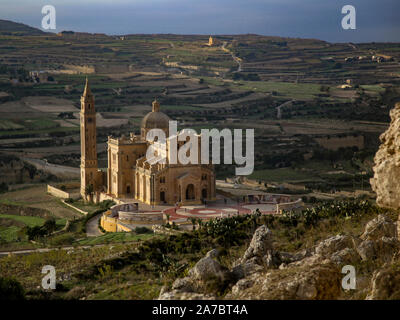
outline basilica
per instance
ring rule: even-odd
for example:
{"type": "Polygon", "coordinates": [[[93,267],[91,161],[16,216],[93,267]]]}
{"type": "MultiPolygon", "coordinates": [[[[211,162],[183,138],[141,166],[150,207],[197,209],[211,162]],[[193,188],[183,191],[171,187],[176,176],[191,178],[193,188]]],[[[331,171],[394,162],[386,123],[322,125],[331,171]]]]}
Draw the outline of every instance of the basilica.
{"type": "Polygon", "coordinates": [[[81,194],[83,198],[93,197],[94,202],[101,201],[105,199],[117,199],[129,202],[139,201],[151,205],[171,204],[192,205],[215,200],[216,195],[214,170],[213,165],[169,163],[168,158],[163,162],[154,163],[145,157],[149,145],[156,143],[148,139],[148,132],[152,129],[162,129],[168,137],[170,118],[160,110],[160,105],[158,101],[153,101],[152,110],[143,119],[141,123],[140,134],[130,133],[129,137],[124,136],[116,137],[109,136],[107,144],[108,160],[107,170],[99,170],[97,158],[96,137],[96,115],[93,95],[87,79],[84,92],[81,98],[80,124],[81,138],[81,194]]]}

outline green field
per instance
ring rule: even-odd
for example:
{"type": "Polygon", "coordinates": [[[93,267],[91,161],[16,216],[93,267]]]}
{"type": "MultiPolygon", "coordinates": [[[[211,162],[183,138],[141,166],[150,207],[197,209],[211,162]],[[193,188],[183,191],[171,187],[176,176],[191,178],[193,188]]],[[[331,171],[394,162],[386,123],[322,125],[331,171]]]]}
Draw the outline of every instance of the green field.
{"type": "Polygon", "coordinates": [[[275,182],[282,183],[280,182],[299,181],[303,181],[319,179],[315,175],[310,173],[292,169],[293,168],[282,168],[280,169],[267,169],[255,171],[249,176],[250,179],[261,180],[268,182],[275,182]]]}
{"type": "MultiPolygon", "coordinates": [[[[36,226],[40,226],[44,224],[45,219],[39,217],[31,216],[8,215],[4,214],[0,214],[0,218],[6,219],[10,219],[22,223],[26,226],[32,227],[36,226]]],[[[21,229],[21,227],[15,226],[5,227],[0,225],[0,239],[7,242],[12,242],[18,240],[18,233],[21,229]]],[[[66,223],[66,219],[56,219],[57,228],[62,228],[66,223]]]]}
{"type": "Polygon", "coordinates": [[[45,219],[39,217],[31,216],[26,216],[10,215],[0,214],[0,218],[2,218],[13,219],[13,220],[21,222],[28,226],[32,227],[35,226],[39,226],[43,224],[45,220],[45,219]]]}
{"type": "Polygon", "coordinates": [[[117,232],[115,233],[107,233],[104,235],[92,238],[85,239],[77,242],[78,244],[83,245],[92,245],[105,243],[130,242],[142,240],[146,240],[155,236],[151,233],[147,234],[138,234],[131,232],[130,233],[124,232],[117,232]]]}
{"type": "Polygon", "coordinates": [[[221,86],[221,85],[228,86],[234,88],[239,88],[242,90],[248,90],[256,92],[271,93],[276,92],[278,97],[285,98],[298,99],[302,99],[307,100],[314,99],[320,92],[321,84],[299,83],[286,82],[264,81],[240,81],[228,82],[221,79],[214,78],[208,77],[204,77],[205,82],[209,84],[221,86]]]}
{"type": "Polygon", "coordinates": [[[16,123],[10,120],[0,119],[0,130],[14,130],[21,129],[25,128],[23,126],[16,123]]]}

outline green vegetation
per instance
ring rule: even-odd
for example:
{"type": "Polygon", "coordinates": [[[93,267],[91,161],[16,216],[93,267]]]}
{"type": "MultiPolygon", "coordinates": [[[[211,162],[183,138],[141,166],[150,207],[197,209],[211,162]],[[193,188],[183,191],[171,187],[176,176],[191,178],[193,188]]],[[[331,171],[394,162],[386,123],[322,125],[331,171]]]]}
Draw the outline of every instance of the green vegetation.
{"type": "Polygon", "coordinates": [[[12,278],[4,278],[0,277],[0,299],[1,301],[8,300],[21,300],[25,299],[25,292],[21,284],[16,280],[12,278]]]}
{"type": "Polygon", "coordinates": [[[46,219],[34,216],[24,216],[5,214],[0,214],[0,241],[8,243],[12,243],[16,241],[21,242],[28,240],[33,240],[46,235],[50,234],[56,230],[65,227],[66,219],[46,219]],[[17,223],[13,223],[14,220],[17,223]]]}
{"type": "Polygon", "coordinates": [[[151,234],[138,234],[135,232],[117,232],[113,233],[108,233],[104,235],[96,237],[84,239],[77,242],[76,243],[80,245],[91,245],[102,244],[123,242],[133,242],[145,240],[152,238],[155,235],[151,234]]]}
{"type": "Polygon", "coordinates": [[[271,169],[257,170],[252,173],[249,177],[252,179],[259,180],[282,183],[280,182],[301,181],[314,180],[319,177],[314,176],[308,172],[297,170],[290,168],[282,168],[278,169],[271,169]]]}
{"type": "MultiPolygon", "coordinates": [[[[255,229],[265,223],[272,231],[278,251],[292,252],[312,247],[321,240],[336,234],[360,235],[366,223],[378,214],[383,213],[398,217],[395,213],[381,209],[366,201],[355,202],[338,202],[321,204],[313,209],[307,209],[300,213],[288,212],[280,216],[253,214],[213,220],[203,223],[194,231],[172,236],[164,237],[155,236],[146,240],[142,239],[141,244],[116,242],[115,238],[130,237],[130,234],[107,234],[99,238],[112,240],[111,245],[82,250],[77,248],[68,253],[63,250],[18,257],[7,257],[0,260],[0,276],[8,276],[11,265],[16,278],[21,280],[29,298],[40,297],[40,290],[35,289],[40,278],[37,272],[38,265],[44,259],[62,273],[73,273],[72,279],[62,283],[66,290],[53,292],[51,296],[64,299],[78,299],[84,296],[88,299],[153,299],[158,296],[160,288],[164,285],[170,285],[175,278],[184,276],[191,267],[208,251],[214,247],[221,251],[220,262],[227,267],[231,267],[233,262],[240,256],[248,245],[255,229]],[[80,291],[70,290],[78,286],[85,289],[80,291]]],[[[209,288],[216,294],[223,295],[232,283],[228,282],[209,288]]],[[[85,244],[97,244],[96,240],[89,239],[85,244]]]]}

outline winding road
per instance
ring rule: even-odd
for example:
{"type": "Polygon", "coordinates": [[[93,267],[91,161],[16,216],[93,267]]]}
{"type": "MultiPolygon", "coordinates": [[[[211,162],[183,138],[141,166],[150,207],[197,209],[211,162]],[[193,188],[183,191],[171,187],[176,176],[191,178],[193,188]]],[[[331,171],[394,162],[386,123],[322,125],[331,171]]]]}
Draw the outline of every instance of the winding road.
{"type": "Polygon", "coordinates": [[[282,113],[281,108],[284,107],[291,105],[294,100],[289,100],[291,101],[288,101],[280,105],[276,108],[277,112],[277,119],[281,119],[282,115],[282,113]]]}
{"type": "Polygon", "coordinates": [[[233,52],[226,48],[227,42],[225,41],[221,47],[222,50],[231,54],[233,60],[238,64],[238,68],[236,72],[241,72],[242,70],[242,61],[239,57],[235,56],[233,52]]]}
{"type": "Polygon", "coordinates": [[[86,225],[86,233],[87,237],[96,237],[104,234],[99,230],[98,225],[100,219],[103,213],[101,213],[97,215],[90,219],[89,220],[86,225]]]}

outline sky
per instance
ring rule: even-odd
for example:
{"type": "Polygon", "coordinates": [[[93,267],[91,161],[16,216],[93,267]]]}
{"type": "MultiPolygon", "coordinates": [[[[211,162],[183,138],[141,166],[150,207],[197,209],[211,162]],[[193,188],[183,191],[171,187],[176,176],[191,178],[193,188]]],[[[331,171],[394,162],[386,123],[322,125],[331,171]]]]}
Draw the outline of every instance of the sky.
{"type": "Polygon", "coordinates": [[[222,34],[243,34],[250,33],[264,35],[303,38],[314,38],[334,42],[400,42],[400,0],[0,0],[0,19],[10,20],[27,24],[40,29],[43,16],[41,12],[44,5],[53,5],[56,9],[56,32],[67,30],[96,33],[117,34],[143,34],[162,33],[215,35],[222,34]],[[356,10],[356,30],[343,30],[341,22],[343,17],[342,10],[343,5],[353,5],[356,10]]]}

